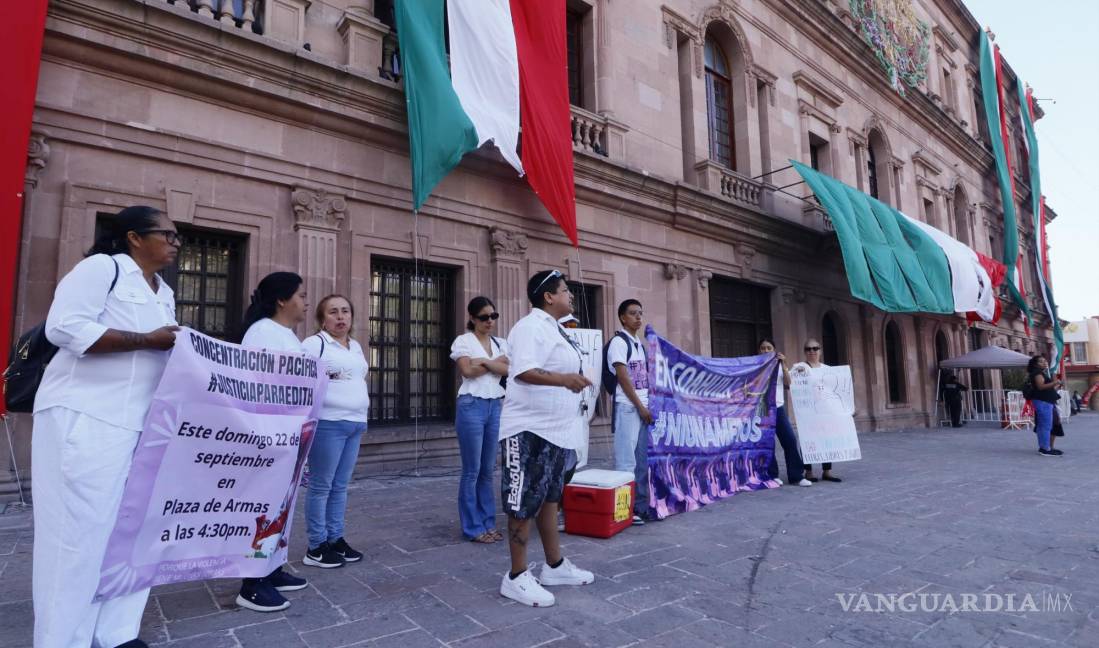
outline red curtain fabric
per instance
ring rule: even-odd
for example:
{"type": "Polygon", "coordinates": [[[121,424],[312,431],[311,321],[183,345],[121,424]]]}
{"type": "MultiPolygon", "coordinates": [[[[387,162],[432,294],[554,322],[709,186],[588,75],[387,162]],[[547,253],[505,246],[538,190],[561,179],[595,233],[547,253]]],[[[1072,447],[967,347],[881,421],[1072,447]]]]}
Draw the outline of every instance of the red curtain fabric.
{"type": "MultiPolygon", "coordinates": [[[[1004,281],[1006,274],[1006,265],[992,258],[975,251],[981,265],[988,274],[992,282],[993,289],[999,287],[1004,281]]],[[[998,298],[996,301],[995,313],[991,323],[995,324],[1000,319],[1002,312],[1002,302],[998,298]]],[[[983,320],[976,312],[971,311],[966,313],[967,323],[972,324],[983,320]]]]}
{"type": "Polygon", "coordinates": [[[574,246],[578,246],[576,217],[570,106],[568,91],[566,47],[566,15],[565,0],[510,0],[519,62],[522,163],[531,187],[574,246]]]}
{"type": "MultiPolygon", "coordinates": [[[[5,91],[5,117],[0,122],[0,369],[7,366],[11,344],[15,289],[21,233],[21,217],[27,154],[38,76],[47,7],[47,0],[24,0],[5,3],[4,17],[0,24],[0,59],[7,62],[0,70],[0,85],[5,91]]],[[[0,398],[0,415],[6,410],[0,398]]]]}

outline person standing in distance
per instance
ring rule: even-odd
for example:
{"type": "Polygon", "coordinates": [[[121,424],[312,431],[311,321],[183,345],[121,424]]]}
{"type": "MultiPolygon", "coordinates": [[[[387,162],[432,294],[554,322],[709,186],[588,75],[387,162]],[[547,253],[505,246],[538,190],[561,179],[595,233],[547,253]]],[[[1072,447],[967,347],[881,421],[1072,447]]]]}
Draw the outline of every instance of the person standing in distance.
{"type": "Polygon", "coordinates": [[[961,419],[963,402],[963,392],[968,391],[968,387],[958,381],[956,375],[951,371],[947,371],[941,387],[942,396],[950,417],[952,427],[958,428],[965,424],[961,419]]]}
{"type": "Polygon", "coordinates": [[[457,400],[455,428],[459,446],[462,467],[458,496],[458,507],[461,530],[466,540],[489,545],[504,538],[496,528],[496,513],[493,483],[501,412],[508,372],[507,343],[493,335],[499,315],[493,302],[487,297],[479,296],[472,299],[467,306],[467,332],[457,337],[451,347],[451,357],[456,363],[462,378],[457,400]]]}
{"type": "MultiPolygon", "coordinates": [[[[788,483],[806,487],[812,486],[812,482],[804,478],[804,465],[800,453],[798,439],[789,420],[788,414],[785,408],[785,390],[790,386],[790,375],[785,363],[785,355],[777,351],[773,340],[764,337],[759,343],[758,350],[759,354],[775,353],[780,362],[780,368],[776,382],[776,412],[775,437],[783,449],[787,472],[788,483]]],[[[773,454],[768,467],[768,476],[777,481],[779,473],[777,455],[773,454]]]]}
{"type": "MultiPolygon", "coordinates": [[[[817,339],[809,338],[804,345],[805,361],[812,369],[829,366],[821,362],[822,348],[821,344],[817,339]]],[[[821,464],[822,472],[822,480],[837,483],[843,481],[839,478],[831,474],[832,462],[825,462],[821,464]]],[[[812,464],[805,464],[804,479],[810,482],[818,482],[817,478],[813,476],[812,469],[812,464]]]]}
{"type": "Polygon", "coordinates": [[[633,525],[642,525],[646,519],[651,519],[648,502],[649,496],[647,463],[648,453],[648,431],[654,420],[648,408],[648,367],[646,347],[638,338],[643,322],[642,304],[637,299],[627,299],[618,306],[618,316],[622,327],[607,345],[607,365],[612,368],[617,381],[613,406],[613,429],[615,470],[634,473],[636,488],[635,493],[633,525]]]}
{"type": "Polygon", "coordinates": [[[367,379],[369,367],[361,345],[353,338],[354,308],[346,297],[334,293],[320,300],[314,314],[319,331],[301,343],[308,354],[325,362],[329,381],[309,454],[310,475],[306,505],[308,548],[302,561],[304,565],[322,568],[336,568],[362,560],[363,554],[349,546],[344,537],[347,490],[359,453],[361,437],[367,430],[369,399],[367,379]]]}
{"type": "Polygon", "coordinates": [[[528,606],[545,607],[555,604],[555,597],[542,585],[584,585],[593,582],[595,574],[578,568],[561,555],[557,523],[557,513],[563,493],[565,475],[570,457],[583,441],[579,419],[585,414],[580,393],[592,383],[583,375],[581,352],[557,321],[572,312],[572,295],[562,274],[556,270],[545,270],[535,274],[528,282],[527,295],[533,307],[531,312],[514,325],[508,337],[510,377],[501,415],[500,430],[503,465],[501,485],[503,508],[507,516],[511,570],[502,577],[500,594],[528,606]],[[527,548],[532,518],[536,520],[546,559],[537,580],[528,569],[527,548]]]}
{"type": "MultiPolygon", "coordinates": [[[[304,353],[304,348],[292,329],[306,320],[307,312],[306,294],[301,276],[290,272],[274,272],[264,277],[251,296],[251,303],[246,311],[242,327],[245,332],[240,345],[247,347],[294,353],[304,353]]],[[[290,603],[280,592],[304,589],[308,581],[285,572],[281,566],[265,577],[259,578],[244,578],[236,602],[239,606],[258,612],[274,612],[290,607],[290,603]]]]}
{"type": "Polygon", "coordinates": [[[45,336],[59,349],[46,368],[33,407],[32,471],[34,486],[33,604],[35,617],[34,647],[63,648],[91,646],[141,648],[147,645],[137,638],[149,588],[101,602],[93,602],[110,534],[115,524],[133,454],[176,335],[174,293],[157,273],[174,263],[182,242],[171,219],[153,207],[137,206],[122,209],[83,259],[58,283],[45,325],[45,336]]]}
{"type": "Polygon", "coordinates": [[[1053,448],[1052,430],[1055,410],[1060,396],[1058,392],[1062,383],[1049,378],[1049,361],[1042,355],[1035,355],[1029,360],[1027,369],[1028,379],[1031,385],[1030,399],[1034,407],[1035,413],[1034,419],[1039,448],[1038,453],[1043,456],[1063,456],[1063,451],[1053,448]]]}

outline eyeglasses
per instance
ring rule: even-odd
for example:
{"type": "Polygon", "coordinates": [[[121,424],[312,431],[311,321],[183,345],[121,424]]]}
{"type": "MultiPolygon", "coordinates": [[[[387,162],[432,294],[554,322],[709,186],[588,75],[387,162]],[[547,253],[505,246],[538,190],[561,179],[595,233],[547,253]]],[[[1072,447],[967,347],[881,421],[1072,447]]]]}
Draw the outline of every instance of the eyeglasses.
{"type": "Polygon", "coordinates": [[[822,349],[821,348],[820,346],[808,346],[804,348],[805,352],[818,352],[822,349]]]}
{"type": "Polygon", "coordinates": [[[478,315],[474,318],[481,322],[488,322],[489,320],[496,321],[499,317],[499,312],[494,312],[487,315],[478,315]]]}
{"type": "Polygon", "coordinates": [[[560,271],[556,270],[552,270],[538,285],[535,289],[532,294],[537,295],[542,287],[551,279],[563,277],[563,275],[560,271]]]}
{"type": "Polygon", "coordinates": [[[180,246],[182,243],[182,239],[176,230],[160,229],[151,229],[139,231],[137,233],[142,235],[153,234],[163,234],[167,243],[174,246],[180,246]]]}

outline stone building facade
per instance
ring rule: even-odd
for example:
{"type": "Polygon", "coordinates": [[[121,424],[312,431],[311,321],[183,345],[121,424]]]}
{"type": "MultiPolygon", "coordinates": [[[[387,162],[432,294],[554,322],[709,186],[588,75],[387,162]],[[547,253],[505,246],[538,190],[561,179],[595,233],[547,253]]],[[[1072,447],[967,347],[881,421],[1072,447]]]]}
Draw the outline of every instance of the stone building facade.
{"type": "MultiPolygon", "coordinates": [[[[232,338],[251,287],[270,270],[296,270],[306,277],[310,296],[344,292],[356,306],[358,338],[370,345],[372,412],[362,460],[386,469],[457,461],[452,422],[455,370],[447,357],[450,341],[463,328],[466,301],[481,293],[496,299],[502,333],[527,311],[523,283],[532,272],[551,266],[568,272],[586,325],[614,331],[619,301],[638,297],[656,330],[690,351],[715,355],[751,354],[759,336],[771,335],[793,360],[809,335],[824,341],[827,362],[851,365],[857,386],[857,425],[862,432],[925,425],[933,408],[936,360],[992,342],[1029,352],[1048,348],[1048,321],[1027,335],[1010,307],[999,325],[967,329],[963,317],[886,314],[851,298],[830,223],[787,164],[792,158],[812,165],[952,234],[982,252],[998,257],[1002,218],[985,130],[977,113],[978,25],[959,0],[914,1],[914,12],[932,27],[928,80],[900,96],[859,34],[845,0],[568,0],[570,78],[580,250],[572,248],[525,183],[491,150],[477,151],[440,184],[417,218],[413,216],[403,94],[388,1],[363,0],[51,0],[28,166],[16,329],[22,330],[45,316],[55,284],[90,245],[98,222],[125,205],[144,203],[165,209],[186,236],[187,246],[167,278],[175,285],[182,323],[232,338]]],[[[1023,252],[1031,262],[1026,174],[1017,178],[1023,252]]],[[[16,457],[28,478],[30,423],[15,416],[16,457]]],[[[606,417],[599,416],[594,435],[606,440],[606,417]]]]}

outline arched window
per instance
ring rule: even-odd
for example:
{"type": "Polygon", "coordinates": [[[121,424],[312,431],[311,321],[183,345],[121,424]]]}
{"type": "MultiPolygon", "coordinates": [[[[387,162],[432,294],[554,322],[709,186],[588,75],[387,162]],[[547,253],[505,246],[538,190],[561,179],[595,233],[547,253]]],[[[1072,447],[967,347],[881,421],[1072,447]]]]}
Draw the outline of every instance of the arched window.
{"type": "Polygon", "coordinates": [[[828,365],[835,366],[847,364],[846,341],[841,324],[837,315],[831,311],[823,315],[821,333],[822,355],[822,362],[828,365]]]}
{"type": "Polygon", "coordinates": [[[885,329],[885,344],[889,403],[902,403],[906,401],[906,394],[904,364],[904,350],[899,329],[895,321],[889,321],[885,329]]]}
{"type": "Polygon", "coordinates": [[[961,184],[958,184],[955,189],[953,199],[953,213],[955,236],[959,241],[968,246],[970,245],[970,229],[968,201],[965,191],[961,184]]]}
{"type": "Polygon", "coordinates": [[[893,204],[891,186],[891,156],[889,146],[882,132],[875,127],[868,133],[867,156],[867,166],[868,194],[886,203],[893,204]]]}
{"type": "Polygon", "coordinates": [[[935,349],[936,363],[939,364],[948,359],[949,359],[949,348],[947,339],[944,333],[941,330],[936,333],[935,340],[935,349]]]}
{"type": "Polygon", "coordinates": [[[712,35],[707,34],[704,51],[710,159],[731,169],[736,169],[736,159],[734,143],[734,129],[732,72],[730,60],[723,49],[712,35]]]}

